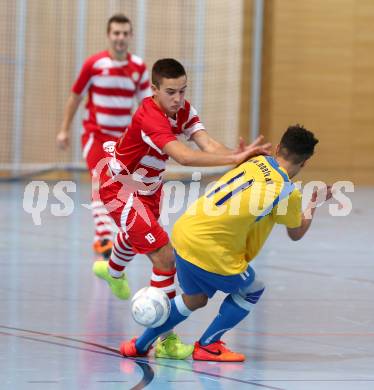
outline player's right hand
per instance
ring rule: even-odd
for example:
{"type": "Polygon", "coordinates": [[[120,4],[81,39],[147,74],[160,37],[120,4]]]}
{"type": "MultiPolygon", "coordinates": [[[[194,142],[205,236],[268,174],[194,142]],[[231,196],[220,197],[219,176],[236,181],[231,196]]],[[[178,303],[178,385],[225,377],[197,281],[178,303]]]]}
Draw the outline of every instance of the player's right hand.
{"type": "Polygon", "coordinates": [[[67,149],[70,143],[70,139],[69,134],[64,131],[60,131],[57,135],[56,140],[57,145],[60,149],[64,150],[67,149]]]}
{"type": "Polygon", "coordinates": [[[264,137],[261,135],[255,139],[250,145],[245,146],[241,139],[239,146],[236,150],[235,159],[236,157],[236,164],[240,164],[245,161],[256,156],[261,155],[270,155],[272,147],[271,143],[264,143],[264,137]]]}

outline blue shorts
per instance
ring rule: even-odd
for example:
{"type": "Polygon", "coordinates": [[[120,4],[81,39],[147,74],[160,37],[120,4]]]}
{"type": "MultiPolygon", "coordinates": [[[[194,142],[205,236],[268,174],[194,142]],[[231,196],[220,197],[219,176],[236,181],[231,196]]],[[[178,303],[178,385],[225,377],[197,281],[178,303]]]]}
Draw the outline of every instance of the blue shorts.
{"type": "Polygon", "coordinates": [[[193,295],[203,293],[207,295],[210,299],[218,290],[227,293],[238,293],[239,290],[247,288],[255,280],[255,272],[249,265],[247,270],[240,274],[226,276],[209,272],[187,261],[178,255],[175,250],[176,263],[176,267],[179,283],[184,293],[188,295],[193,295]]]}

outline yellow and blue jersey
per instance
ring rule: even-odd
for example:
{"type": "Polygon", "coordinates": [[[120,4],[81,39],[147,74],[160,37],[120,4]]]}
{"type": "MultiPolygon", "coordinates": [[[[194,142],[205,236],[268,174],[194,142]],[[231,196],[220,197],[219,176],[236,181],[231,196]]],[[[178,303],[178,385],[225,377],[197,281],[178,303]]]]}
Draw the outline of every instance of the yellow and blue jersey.
{"type": "Polygon", "coordinates": [[[273,157],[265,156],[259,156],[242,164],[221,177],[215,185],[187,209],[185,213],[178,219],[174,226],[171,239],[174,248],[181,257],[204,270],[221,275],[232,275],[244,272],[247,268],[249,263],[259,252],[271,231],[275,223],[282,224],[290,228],[295,228],[301,225],[302,215],[301,195],[289,178],[286,171],[281,167],[273,157]]]}

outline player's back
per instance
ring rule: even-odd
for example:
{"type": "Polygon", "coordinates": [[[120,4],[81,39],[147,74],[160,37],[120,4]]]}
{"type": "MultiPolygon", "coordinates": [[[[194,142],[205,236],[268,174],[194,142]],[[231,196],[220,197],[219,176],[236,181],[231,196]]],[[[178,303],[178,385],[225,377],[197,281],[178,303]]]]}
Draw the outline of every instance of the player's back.
{"type": "Polygon", "coordinates": [[[236,274],[244,271],[249,260],[247,240],[251,238],[251,230],[254,234],[253,238],[256,242],[257,253],[270,233],[275,222],[272,212],[280,200],[288,195],[294,188],[287,175],[272,157],[259,156],[244,163],[226,174],[209,190],[192,205],[173,226],[172,243],[180,255],[200,267],[212,272],[223,274],[236,274]]]}

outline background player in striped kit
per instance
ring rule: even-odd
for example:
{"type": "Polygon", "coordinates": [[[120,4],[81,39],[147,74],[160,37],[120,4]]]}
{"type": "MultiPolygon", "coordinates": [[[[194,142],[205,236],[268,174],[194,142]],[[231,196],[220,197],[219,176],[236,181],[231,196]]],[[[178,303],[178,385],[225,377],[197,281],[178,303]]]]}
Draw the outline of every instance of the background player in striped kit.
{"type": "MultiPolygon", "coordinates": [[[[136,104],[136,100],[140,101],[151,93],[148,72],[143,60],[137,56],[128,52],[128,48],[132,38],[132,25],[130,19],[122,14],[115,14],[108,20],[107,25],[108,50],[103,51],[91,56],[85,61],[78,77],[72,87],[71,93],[66,104],[62,126],[57,136],[57,144],[64,149],[69,145],[70,135],[69,130],[74,116],[84,96],[88,96],[83,120],[82,147],[83,157],[93,178],[96,178],[96,165],[105,156],[102,145],[107,141],[115,141],[121,137],[131,120],[131,116],[136,104]]],[[[104,207],[100,200],[94,200],[91,204],[95,227],[94,250],[98,253],[109,256],[112,246],[112,225],[104,207]]],[[[94,194],[98,190],[94,184],[92,190],[94,194]]]]}
{"type": "MultiPolygon", "coordinates": [[[[127,264],[132,260],[136,253],[146,254],[152,262],[153,266],[151,285],[163,289],[171,299],[175,296],[175,263],[173,251],[167,234],[158,222],[163,181],[162,174],[166,167],[166,161],[170,157],[182,165],[197,166],[235,165],[256,154],[267,153],[270,145],[263,145],[261,136],[252,144],[248,146],[242,144],[235,150],[230,149],[216,141],[208,135],[195,109],[185,98],[187,79],[184,67],[174,59],[167,58],[159,60],[152,67],[152,97],[145,98],[133,117],[128,130],[113,148],[113,159],[109,163],[112,179],[102,181],[100,188],[100,196],[120,231],[116,236],[112,253],[109,262],[96,261],[93,269],[96,275],[108,282],[114,294],[121,299],[129,299],[130,291],[124,271],[127,264]],[[193,150],[178,139],[181,135],[196,143],[200,150],[193,150]]],[[[174,334],[169,334],[156,347],[156,356],[183,359],[192,352],[192,346],[184,346],[174,334]]]]}

